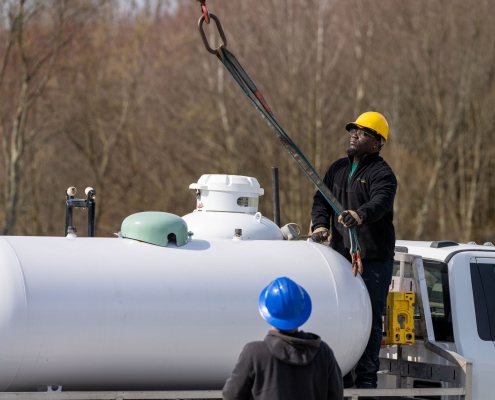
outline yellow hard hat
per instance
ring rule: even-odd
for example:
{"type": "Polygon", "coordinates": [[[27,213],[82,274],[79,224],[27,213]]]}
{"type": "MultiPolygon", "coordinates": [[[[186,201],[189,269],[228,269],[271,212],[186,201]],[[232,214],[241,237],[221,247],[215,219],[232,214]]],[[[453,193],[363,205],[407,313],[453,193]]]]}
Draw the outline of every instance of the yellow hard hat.
{"type": "Polygon", "coordinates": [[[349,131],[353,128],[366,128],[370,129],[378,134],[383,137],[385,143],[388,139],[389,127],[387,121],[383,115],[377,112],[365,112],[359,116],[355,122],[351,122],[346,125],[346,130],[349,131]]]}

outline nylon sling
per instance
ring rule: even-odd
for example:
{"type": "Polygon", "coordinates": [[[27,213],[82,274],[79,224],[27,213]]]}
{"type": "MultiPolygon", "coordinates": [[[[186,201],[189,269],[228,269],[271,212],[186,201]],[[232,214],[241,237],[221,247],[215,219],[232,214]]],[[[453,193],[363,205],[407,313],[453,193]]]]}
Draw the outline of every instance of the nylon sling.
{"type": "MultiPolygon", "coordinates": [[[[227,41],[219,19],[214,14],[208,13],[204,0],[199,0],[202,5],[203,16],[199,20],[198,25],[200,33],[206,48],[210,53],[215,54],[231,75],[261,115],[274,135],[317,188],[330,205],[337,215],[340,215],[344,209],[338,200],[323,181],[314,168],[291,138],[283,129],[276,119],[270,107],[259,90],[234,55],[227,48],[227,41]],[[210,19],[214,20],[223,42],[221,46],[215,50],[210,47],[202,26],[204,21],[209,21],[210,19]]],[[[360,248],[355,227],[350,227],[349,231],[351,247],[350,251],[352,259],[352,269],[355,277],[358,272],[362,275],[362,264],[360,256],[360,248]]]]}

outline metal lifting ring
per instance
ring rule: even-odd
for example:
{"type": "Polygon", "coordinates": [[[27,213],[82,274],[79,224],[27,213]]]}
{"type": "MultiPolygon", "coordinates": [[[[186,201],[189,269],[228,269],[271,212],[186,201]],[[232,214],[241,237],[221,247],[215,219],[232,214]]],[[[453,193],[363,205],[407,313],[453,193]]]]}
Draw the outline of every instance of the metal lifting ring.
{"type": "MultiPolygon", "coordinates": [[[[203,23],[205,20],[204,14],[199,20],[198,25],[199,31],[206,49],[210,54],[218,55],[217,49],[216,51],[210,46],[203,28],[203,23]]],[[[210,13],[210,18],[214,20],[218,31],[222,40],[221,46],[227,47],[227,40],[220,21],[214,14],[210,13]]]]}

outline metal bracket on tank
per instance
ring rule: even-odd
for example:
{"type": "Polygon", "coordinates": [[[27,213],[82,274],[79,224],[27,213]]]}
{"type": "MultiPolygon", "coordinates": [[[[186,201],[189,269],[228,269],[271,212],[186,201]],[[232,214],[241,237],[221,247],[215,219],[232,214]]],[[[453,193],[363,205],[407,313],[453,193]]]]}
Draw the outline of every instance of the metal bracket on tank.
{"type": "Polygon", "coordinates": [[[62,385],[57,385],[54,384],[50,385],[46,385],[38,386],[37,389],[38,392],[44,392],[51,393],[62,392],[62,385]]]}
{"type": "Polygon", "coordinates": [[[74,197],[78,190],[74,187],[69,187],[66,192],[66,212],[65,235],[66,237],[69,231],[69,227],[74,228],[72,224],[73,208],[88,208],[88,237],[95,237],[95,210],[96,206],[95,202],[96,198],[96,190],[90,187],[85,188],[86,199],[75,199],[74,197]]]}

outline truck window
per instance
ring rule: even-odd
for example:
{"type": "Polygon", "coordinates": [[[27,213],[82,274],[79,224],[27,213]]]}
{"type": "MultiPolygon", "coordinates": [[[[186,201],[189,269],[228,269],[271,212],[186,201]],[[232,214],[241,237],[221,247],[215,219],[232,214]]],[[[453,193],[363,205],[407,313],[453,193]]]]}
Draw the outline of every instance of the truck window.
{"type": "Polygon", "coordinates": [[[475,263],[470,263],[471,277],[475,307],[476,320],[478,333],[479,337],[485,341],[495,341],[495,264],[475,263]]]}
{"type": "MultiPolygon", "coordinates": [[[[446,263],[427,259],[423,259],[430,309],[435,337],[435,341],[454,342],[451,310],[450,295],[448,276],[448,268],[446,263]]],[[[398,271],[400,267],[400,263],[396,261],[394,271],[398,276],[398,271]]],[[[419,312],[419,308],[416,304],[415,316],[416,320],[420,318],[419,312]]],[[[422,338],[418,331],[415,337],[422,338]]]]}

